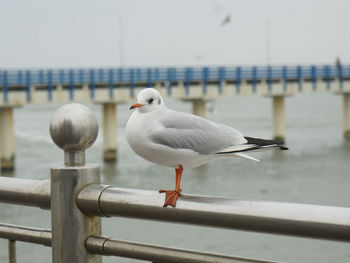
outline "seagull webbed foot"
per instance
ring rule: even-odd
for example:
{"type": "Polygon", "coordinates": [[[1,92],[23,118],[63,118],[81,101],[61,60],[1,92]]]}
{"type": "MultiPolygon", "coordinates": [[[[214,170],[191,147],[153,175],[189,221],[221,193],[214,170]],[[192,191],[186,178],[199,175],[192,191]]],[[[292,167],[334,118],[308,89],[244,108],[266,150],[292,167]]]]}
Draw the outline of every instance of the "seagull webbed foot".
{"type": "Polygon", "coordinates": [[[166,193],[165,201],[163,205],[163,207],[167,207],[169,205],[173,207],[177,206],[176,205],[176,203],[181,191],[181,188],[180,191],[172,190],[159,190],[159,193],[166,193]]]}

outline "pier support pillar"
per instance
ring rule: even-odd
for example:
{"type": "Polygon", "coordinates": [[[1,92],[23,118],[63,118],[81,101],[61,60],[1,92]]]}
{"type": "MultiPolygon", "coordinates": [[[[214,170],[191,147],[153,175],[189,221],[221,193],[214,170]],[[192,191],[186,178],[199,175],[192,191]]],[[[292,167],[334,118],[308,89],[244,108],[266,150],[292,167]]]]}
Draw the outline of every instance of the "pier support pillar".
{"type": "Polygon", "coordinates": [[[285,140],[285,109],[284,96],[280,95],[278,96],[274,96],[272,97],[273,103],[273,138],[277,140],[285,140]]]}
{"type": "Polygon", "coordinates": [[[117,159],[117,105],[114,103],[103,103],[103,158],[105,162],[115,162],[117,159]]]}
{"type": "Polygon", "coordinates": [[[206,116],[206,102],[210,100],[211,99],[204,98],[198,97],[200,98],[189,98],[185,97],[181,99],[186,102],[191,102],[192,104],[192,113],[195,115],[205,118],[206,116]]]}
{"type": "Polygon", "coordinates": [[[1,170],[14,170],[15,149],[14,134],[13,107],[9,106],[0,107],[0,166],[1,170]]]}
{"type": "Polygon", "coordinates": [[[195,116],[196,115],[200,116],[204,118],[206,117],[206,101],[201,99],[197,99],[199,100],[192,100],[192,112],[195,116]]]}
{"type": "Polygon", "coordinates": [[[350,140],[350,93],[343,93],[343,122],[344,138],[348,140],[350,140]]]}

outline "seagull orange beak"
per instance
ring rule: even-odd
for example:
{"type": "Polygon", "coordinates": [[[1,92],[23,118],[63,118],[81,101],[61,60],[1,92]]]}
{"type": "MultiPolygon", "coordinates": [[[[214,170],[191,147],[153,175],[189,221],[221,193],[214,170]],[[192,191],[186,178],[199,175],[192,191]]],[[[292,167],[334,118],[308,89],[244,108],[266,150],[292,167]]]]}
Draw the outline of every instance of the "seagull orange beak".
{"type": "Polygon", "coordinates": [[[131,105],[129,109],[132,110],[130,109],[141,108],[143,106],[145,105],[143,105],[138,103],[134,103],[136,104],[131,105]]]}

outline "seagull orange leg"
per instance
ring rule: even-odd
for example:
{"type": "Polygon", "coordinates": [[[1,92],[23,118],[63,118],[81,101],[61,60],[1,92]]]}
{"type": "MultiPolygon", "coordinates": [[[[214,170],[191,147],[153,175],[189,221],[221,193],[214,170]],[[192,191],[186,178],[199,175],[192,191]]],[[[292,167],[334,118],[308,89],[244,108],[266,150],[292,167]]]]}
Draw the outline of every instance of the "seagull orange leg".
{"type": "Polygon", "coordinates": [[[182,191],[180,187],[183,169],[182,165],[179,165],[179,168],[175,168],[176,176],[175,190],[161,190],[158,192],[162,193],[166,193],[165,201],[163,207],[168,207],[166,206],[170,205],[173,207],[174,207],[176,206],[176,202],[178,198],[181,191],[182,191]]]}

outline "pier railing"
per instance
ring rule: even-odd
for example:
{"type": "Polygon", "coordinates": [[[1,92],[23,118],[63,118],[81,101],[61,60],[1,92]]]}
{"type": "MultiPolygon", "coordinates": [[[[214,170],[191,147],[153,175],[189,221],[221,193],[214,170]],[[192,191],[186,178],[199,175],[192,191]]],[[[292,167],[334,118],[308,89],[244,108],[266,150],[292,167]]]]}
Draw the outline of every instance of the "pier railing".
{"type": "Polygon", "coordinates": [[[22,90],[26,92],[26,99],[29,103],[32,99],[34,85],[38,90],[45,89],[48,93],[48,100],[53,101],[53,93],[57,86],[61,86],[69,90],[70,99],[74,99],[75,90],[80,90],[84,84],[89,88],[90,99],[95,99],[95,90],[100,87],[108,87],[109,91],[109,100],[114,98],[115,89],[122,87],[127,87],[132,97],[135,95],[135,87],[139,86],[146,87],[152,87],[157,83],[163,83],[168,89],[168,94],[171,94],[173,85],[177,85],[179,82],[183,83],[186,93],[189,93],[191,85],[199,82],[203,84],[203,93],[207,94],[207,85],[212,84],[217,84],[220,95],[223,90],[223,81],[232,82],[236,85],[238,94],[242,83],[244,81],[252,83],[254,93],[259,82],[266,81],[268,88],[268,92],[272,92],[272,83],[282,81],[284,90],[288,91],[288,83],[297,83],[301,92],[304,81],[310,81],[316,89],[317,80],[322,79],[327,85],[329,90],[330,84],[334,79],[339,79],[340,91],[343,89],[343,81],[350,79],[350,65],[283,65],[279,66],[251,66],[193,67],[182,67],[108,68],[86,69],[0,69],[0,91],[3,91],[3,100],[6,104],[9,99],[9,92],[22,90]]]}
{"type": "Polygon", "coordinates": [[[269,261],[165,247],[114,239],[101,236],[101,217],[123,217],[224,228],[339,241],[350,242],[350,208],[277,202],[241,200],[219,197],[187,195],[183,194],[177,203],[176,208],[162,208],[164,196],[154,191],[126,189],[99,183],[99,167],[85,164],[84,150],[93,143],[97,135],[97,122],[92,113],[84,106],[76,104],[69,104],[58,109],[52,119],[50,129],[51,135],[56,144],[65,150],[65,166],[52,168],[51,173],[51,180],[36,180],[0,177],[0,202],[35,207],[52,211],[52,230],[4,224],[0,224],[0,238],[9,239],[9,263],[16,263],[16,241],[28,242],[52,247],[53,262],[97,263],[102,261],[101,255],[111,255],[131,258],[154,262],[185,262],[189,263],[222,262],[272,262],[269,261]]]}
{"type": "Polygon", "coordinates": [[[304,78],[314,79],[321,78],[334,78],[343,77],[348,78],[350,75],[350,65],[289,65],[287,66],[266,66],[206,67],[165,67],[153,68],[149,67],[141,68],[110,68],[88,69],[35,69],[31,70],[21,69],[2,69],[0,72],[0,86],[13,87],[19,87],[29,85],[43,85],[47,86],[60,84],[65,85],[83,84],[90,83],[91,85],[98,84],[118,83],[120,84],[161,82],[194,81],[206,81],[239,80],[243,79],[252,81],[263,79],[275,79],[296,80],[304,78]]]}

